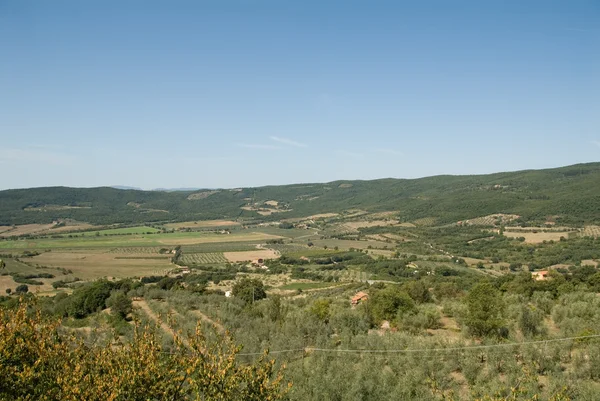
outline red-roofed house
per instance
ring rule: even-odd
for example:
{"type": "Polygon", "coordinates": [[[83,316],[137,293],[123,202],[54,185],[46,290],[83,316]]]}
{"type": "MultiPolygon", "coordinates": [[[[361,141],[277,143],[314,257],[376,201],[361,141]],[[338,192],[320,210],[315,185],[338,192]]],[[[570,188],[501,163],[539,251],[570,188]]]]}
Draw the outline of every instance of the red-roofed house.
{"type": "Polygon", "coordinates": [[[360,291],[362,292],[359,292],[352,297],[351,302],[352,305],[356,305],[363,301],[367,300],[368,298],[368,294],[364,292],[360,291]]]}

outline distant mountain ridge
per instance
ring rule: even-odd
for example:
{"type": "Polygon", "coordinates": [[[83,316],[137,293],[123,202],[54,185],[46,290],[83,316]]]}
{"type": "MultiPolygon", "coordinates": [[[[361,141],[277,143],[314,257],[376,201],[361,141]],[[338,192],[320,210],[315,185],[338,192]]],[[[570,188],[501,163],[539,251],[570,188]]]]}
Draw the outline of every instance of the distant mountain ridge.
{"type": "Polygon", "coordinates": [[[197,191],[201,190],[201,188],[193,187],[184,187],[182,188],[155,188],[151,190],[154,191],[173,192],[190,192],[197,191]]]}
{"type": "MultiPolygon", "coordinates": [[[[190,187],[186,188],[154,188],[149,191],[153,191],[174,192],[181,191],[187,192],[192,191],[197,191],[201,189],[202,188],[193,187],[190,187]]],[[[138,187],[119,185],[113,185],[109,187],[111,188],[125,190],[134,190],[143,191],[143,189],[138,187]]]]}
{"type": "Polygon", "coordinates": [[[248,217],[268,221],[332,212],[337,213],[350,209],[361,209],[369,212],[395,211],[398,219],[406,222],[431,218],[439,225],[496,213],[518,214],[528,221],[543,221],[550,218],[564,224],[600,224],[600,163],[587,163],[551,169],[522,171],[481,175],[437,176],[414,179],[345,180],[326,183],[315,183],[231,189],[213,189],[170,191],[144,191],[136,189],[48,187],[0,191],[0,225],[35,223],[46,223],[66,218],[98,224],[127,223],[248,217]]]}
{"type": "Polygon", "coordinates": [[[112,187],[110,188],[125,190],[142,190],[141,188],[137,187],[128,186],[118,185],[114,185],[109,187],[112,187]]]}

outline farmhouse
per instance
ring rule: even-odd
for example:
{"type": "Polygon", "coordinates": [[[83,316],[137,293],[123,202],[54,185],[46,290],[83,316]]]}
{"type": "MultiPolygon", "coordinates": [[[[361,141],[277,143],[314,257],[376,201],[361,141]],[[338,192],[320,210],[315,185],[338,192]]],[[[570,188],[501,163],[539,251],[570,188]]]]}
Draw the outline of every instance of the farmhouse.
{"type": "Polygon", "coordinates": [[[548,271],[539,271],[535,272],[532,272],[531,274],[533,279],[537,281],[544,281],[548,279],[548,271]]]}
{"type": "Polygon", "coordinates": [[[368,299],[368,294],[364,292],[360,291],[362,292],[359,292],[352,297],[351,302],[352,305],[358,305],[359,303],[368,299]]]}

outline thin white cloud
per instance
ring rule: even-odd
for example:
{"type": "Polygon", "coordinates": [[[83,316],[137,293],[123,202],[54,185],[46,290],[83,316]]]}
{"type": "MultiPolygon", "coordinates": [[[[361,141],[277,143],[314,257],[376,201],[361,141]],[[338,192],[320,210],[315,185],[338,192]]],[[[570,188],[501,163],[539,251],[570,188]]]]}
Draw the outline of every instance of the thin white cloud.
{"type": "Polygon", "coordinates": [[[273,145],[263,144],[255,144],[241,143],[237,143],[236,146],[244,148],[255,149],[273,150],[277,149],[281,149],[281,147],[273,145]]]}
{"type": "Polygon", "coordinates": [[[62,153],[36,149],[8,148],[0,149],[0,163],[13,164],[39,164],[65,166],[73,165],[76,161],[76,158],[70,155],[62,153]]]}
{"type": "Polygon", "coordinates": [[[350,157],[356,159],[360,159],[364,158],[364,155],[360,153],[357,153],[344,150],[337,150],[336,153],[343,156],[350,157]]]}
{"type": "Polygon", "coordinates": [[[274,141],[288,145],[296,147],[304,148],[308,146],[307,145],[303,143],[298,142],[288,138],[284,138],[275,136],[270,136],[269,138],[274,141]]]}
{"type": "Polygon", "coordinates": [[[590,142],[600,148],[600,141],[596,140],[594,140],[590,142]]]}
{"type": "Polygon", "coordinates": [[[375,152],[392,155],[399,156],[404,156],[404,154],[403,152],[392,149],[388,149],[381,148],[377,149],[374,149],[375,152]]]}

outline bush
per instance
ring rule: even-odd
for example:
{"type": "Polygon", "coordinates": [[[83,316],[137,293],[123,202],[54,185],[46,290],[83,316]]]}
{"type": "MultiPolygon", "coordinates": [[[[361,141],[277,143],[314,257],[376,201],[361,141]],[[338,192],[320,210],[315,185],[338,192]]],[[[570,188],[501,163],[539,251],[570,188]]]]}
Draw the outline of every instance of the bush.
{"type": "Polygon", "coordinates": [[[18,286],[17,286],[15,290],[16,293],[19,294],[24,294],[28,292],[29,290],[28,286],[26,284],[22,284],[18,286]]]}
{"type": "Polygon", "coordinates": [[[415,313],[404,314],[400,316],[398,322],[400,327],[405,330],[415,333],[419,333],[423,330],[430,329],[437,329],[442,326],[440,321],[441,315],[437,308],[433,305],[421,305],[415,313]]]}
{"type": "Polygon", "coordinates": [[[111,308],[111,313],[116,316],[125,319],[132,310],[132,302],[130,298],[126,295],[124,291],[114,291],[111,295],[106,301],[106,306],[111,308]]]}
{"type": "Polygon", "coordinates": [[[473,287],[467,297],[468,313],[466,323],[471,333],[476,336],[499,335],[499,331],[503,324],[502,316],[504,309],[504,304],[500,292],[496,289],[488,282],[483,282],[473,287]]]}
{"type": "Polygon", "coordinates": [[[367,302],[372,319],[375,324],[379,324],[382,320],[392,320],[398,316],[402,316],[406,313],[414,312],[416,308],[414,302],[411,297],[397,286],[389,286],[381,290],[373,291],[367,302]]]}
{"type": "Polygon", "coordinates": [[[29,312],[31,306],[21,302],[15,310],[0,308],[0,375],[0,400],[79,400],[102,401],[109,399],[114,400],[247,400],[251,401],[283,399],[287,390],[281,386],[282,373],[274,368],[274,362],[263,357],[250,364],[236,363],[236,355],[240,350],[226,333],[212,343],[207,342],[198,325],[194,335],[184,339],[176,338],[170,353],[163,349],[156,334],[157,328],[135,326],[132,340],[128,343],[111,343],[106,346],[88,346],[71,335],[59,333],[60,320],[44,319],[40,311],[29,312]]]}
{"type": "Polygon", "coordinates": [[[259,279],[242,278],[241,280],[237,281],[234,285],[232,289],[232,293],[234,296],[243,300],[247,303],[252,303],[259,300],[263,299],[267,296],[265,291],[264,284],[259,279]]]}

